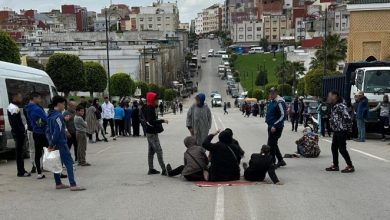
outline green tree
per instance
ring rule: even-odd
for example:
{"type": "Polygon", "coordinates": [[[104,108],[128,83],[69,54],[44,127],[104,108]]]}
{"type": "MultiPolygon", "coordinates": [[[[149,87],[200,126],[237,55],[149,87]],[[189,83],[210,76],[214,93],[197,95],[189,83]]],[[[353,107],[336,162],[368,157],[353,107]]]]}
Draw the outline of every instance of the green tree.
{"type": "Polygon", "coordinates": [[[27,65],[30,67],[42,70],[44,70],[44,66],[41,64],[35,59],[28,57],[27,60],[27,65]]]}
{"type": "Polygon", "coordinates": [[[342,39],[339,35],[335,34],[331,34],[327,36],[327,38],[323,41],[323,45],[325,45],[325,41],[326,39],[326,54],[325,51],[325,47],[322,47],[317,50],[315,54],[315,58],[312,58],[311,65],[310,69],[324,69],[325,53],[326,55],[327,61],[327,65],[325,69],[332,73],[337,70],[336,69],[339,61],[342,61],[346,59],[347,45],[346,39],[342,39]]]}
{"type": "Polygon", "coordinates": [[[256,79],[255,84],[258,86],[266,86],[264,85],[268,84],[268,75],[267,70],[262,68],[258,73],[256,79]]]}
{"type": "Polygon", "coordinates": [[[130,74],[124,73],[117,73],[113,75],[112,74],[110,81],[110,92],[112,96],[118,96],[120,97],[131,96],[134,94],[135,88],[135,84],[134,82],[129,75],[130,74]]]}
{"type": "Polygon", "coordinates": [[[305,82],[304,78],[302,78],[298,80],[297,87],[297,95],[302,96],[306,95],[305,90],[305,82]]]}
{"type": "Polygon", "coordinates": [[[305,94],[313,96],[320,96],[322,92],[322,84],[323,70],[321,69],[312,69],[306,74],[304,78],[305,82],[305,94]]]}
{"type": "Polygon", "coordinates": [[[262,38],[259,43],[259,46],[263,48],[264,51],[268,51],[269,43],[267,39],[266,38],[262,38]]]}
{"type": "Polygon", "coordinates": [[[291,85],[295,85],[298,78],[304,74],[305,69],[303,63],[297,62],[291,62],[287,61],[283,64],[281,64],[277,66],[276,71],[276,75],[279,83],[286,83],[291,85]]]}
{"type": "Polygon", "coordinates": [[[164,95],[162,94],[161,93],[161,88],[156,84],[151,83],[151,84],[148,85],[148,91],[151,92],[152,92],[156,93],[159,98],[160,98],[164,95]]]}
{"type": "Polygon", "coordinates": [[[292,89],[291,85],[287,84],[279,84],[277,88],[280,95],[281,96],[291,96],[292,94],[292,89]]]}
{"type": "Polygon", "coordinates": [[[167,101],[172,101],[176,98],[177,94],[177,92],[175,90],[171,89],[165,89],[164,94],[164,100],[167,101]]]}
{"type": "Polygon", "coordinates": [[[146,96],[146,94],[149,90],[148,84],[142,81],[136,81],[135,83],[135,87],[141,89],[141,97],[145,98],[146,96]]]}
{"type": "Polygon", "coordinates": [[[79,58],[78,56],[74,55],[67,54],[61,53],[57,53],[50,56],[50,57],[46,67],[46,71],[49,75],[53,81],[59,91],[64,92],[66,98],[68,96],[70,91],[81,91],[85,86],[85,74],[83,62],[79,58]]]}
{"type": "Polygon", "coordinates": [[[263,99],[264,95],[264,92],[262,90],[258,89],[254,89],[251,95],[253,96],[251,97],[258,99],[256,100],[260,100],[263,99]]]}
{"type": "Polygon", "coordinates": [[[21,63],[19,49],[16,43],[11,37],[8,33],[5,32],[0,30],[0,61],[10,62],[11,63],[19,64],[21,63]]]}
{"type": "Polygon", "coordinates": [[[268,92],[272,87],[277,88],[277,87],[279,85],[275,84],[270,83],[272,84],[267,84],[265,87],[265,92],[268,93],[268,92]]]}
{"type": "Polygon", "coordinates": [[[89,61],[84,63],[84,66],[86,77],[85,91],[89,91],[90,92],[90,96],[92,99],[94,91],[95,92],[104,92],[107,86],[107,74],[103,66],[96,62],[89,61]]]}
{"type": "Polygon", "coordinates": [[[251,89],[250,88],[247,92],[247,96],[248,98],[252,98],[253,90],[251,89]]]}

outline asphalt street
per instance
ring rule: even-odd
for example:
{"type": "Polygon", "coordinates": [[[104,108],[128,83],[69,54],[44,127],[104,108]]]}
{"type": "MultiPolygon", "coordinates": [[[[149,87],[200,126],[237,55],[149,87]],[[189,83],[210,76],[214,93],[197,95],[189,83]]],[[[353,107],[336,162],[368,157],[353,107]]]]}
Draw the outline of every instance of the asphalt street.
{"type": "MultiPolygon", "coordinates": [[[[356,173],[344,174],[337,172],[328,173],[323,170],[331,164],[330,138],[320,139],[321,155],[317,159],[286,159],[287,166],[277,170],[277,175],[284,184],[280,186],[262,183],[248,186],[199,187],[180,178],[170,178],[159,175],[147,176],[147,143],[145,137],[135,138],[124,137],[107,143],[88,144],[87,159],[93,166],[76,168],[76,182],[88,189],[83,192],[58,191],[54,189],[54,181],[51,173],[46,173],[47,179],[39,180],[32,178],[17,178],[15,161],[11,161],[6,164],[0,164],[0,220],[25,219],[103,219],[161,219],[196,220],[200,219],[215,220],[302,219],[390,219],[390,147],[387,143],[372,139],[364,143],[348,142],[349,150],[356,169],[356,173]]],[[[229,109],[229,115],[223,115],[223,108],[212,108],[214,122],[212,130],[227,128],[233,129],[235,137],[246,152],[246,156],[242,161],[248,161],[251,153],[259,152],[260,146],[267,141],[266,126],[262,118],[244,118],[237,109],[229,109]]],[[[185,127],[186,111],[193,100],[187,100],[183,114],[168,114],[164,118],[170,121],[160,138],[164,153],[164,160],[174,167],[182,164],[185,148],[182,141],[189,133],[185,127]]],[[[219,89],[224,101],[234,102],[226,94],[226,82],[217,78],[217,67],[221,58],[208,58],[207,62],[202,64],[199,80],[199,91],[206,93],[208,97],[207,102],[210,106],[209,92],[219,89]]],[[[290,131],[291,126],[287,121],[280,143],[282,153],[293,153],[296,149],[295,141],[303,134],[290,131]]],[[[199,40],[199,54],[206,54],[210,48],[218,49],[217,40],[199,40]]],[[[340,157],[340,166],[345,166],[344,161],[340,157]]],[[[156,158],[155,167],[160,170],[156,158]]],[[[28,159],[25,166],[30,169],[28,159]]]]}

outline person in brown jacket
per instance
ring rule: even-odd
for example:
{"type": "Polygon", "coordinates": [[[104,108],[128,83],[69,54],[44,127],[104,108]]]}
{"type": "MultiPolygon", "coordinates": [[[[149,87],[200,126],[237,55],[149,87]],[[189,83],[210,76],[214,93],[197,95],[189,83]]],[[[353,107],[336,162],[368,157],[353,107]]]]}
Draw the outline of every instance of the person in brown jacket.
{"type": "Polygon", "coordinates": [[[205,153],[205,149],[201,147],[196,145],[196,138],[193,136],[189,136],[184,139],[184,143],[187,148],[186,152],[184,154],[184,165],[182,165],[173,170],[169,163],[166,168],[169,176],[171,177],[176,176],[180,174],[184,176],[188,181],[201,181],[205,180],[203,172],[207,167],[208,163],[208,158],[205,153]]]}

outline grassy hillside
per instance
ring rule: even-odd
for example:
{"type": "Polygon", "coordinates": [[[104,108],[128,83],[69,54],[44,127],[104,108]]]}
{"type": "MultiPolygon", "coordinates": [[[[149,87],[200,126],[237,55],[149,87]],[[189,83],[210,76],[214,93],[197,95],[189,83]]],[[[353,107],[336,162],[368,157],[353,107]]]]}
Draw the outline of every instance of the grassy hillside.
{"type": "Polygon", "coordinates": [[[253,88],[257,88],[254,82],[256,79],[258,66],[259,64],[262,69],[264,65],[267,70],[268,76],[268,83],[277,83],[277,79],[275,73],[275,69],[282,61],[282,53],[277,53],[275,62],[273,59],[273,52],[268,54],[257,54],[239,55],[235,63],[235,69],[239,71],[241,75],[241,83],[244,88],[248,90],[252,88],[252,73],[253,75],[253,88]]]}

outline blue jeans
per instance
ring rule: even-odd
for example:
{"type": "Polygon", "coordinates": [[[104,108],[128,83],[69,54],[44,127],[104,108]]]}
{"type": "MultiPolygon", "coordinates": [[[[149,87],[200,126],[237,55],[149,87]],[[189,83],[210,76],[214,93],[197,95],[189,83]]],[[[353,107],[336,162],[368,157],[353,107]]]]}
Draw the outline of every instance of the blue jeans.
{"type": "MultiPolygon", "coordinates": [[[[70,186],[76,186],[76,183],[74,178],[73,165],[73,160],[70,153],[68,146],[65,144],[61,146],[57,146],[58,150],[59,150],[62,163],[64,164],[67,170],[68,177],[70,186]]],[[[56,185],[60,185],[62,184],[60,176],[60,174],[54,174],[54,177],[56,185]]]]}
{"type": "Polygon", "coordinates": [[[365,141],[365,123],[364,119],[356,119],[357,123],[358,133],[358,139],[362,141],[365,141]]]}

